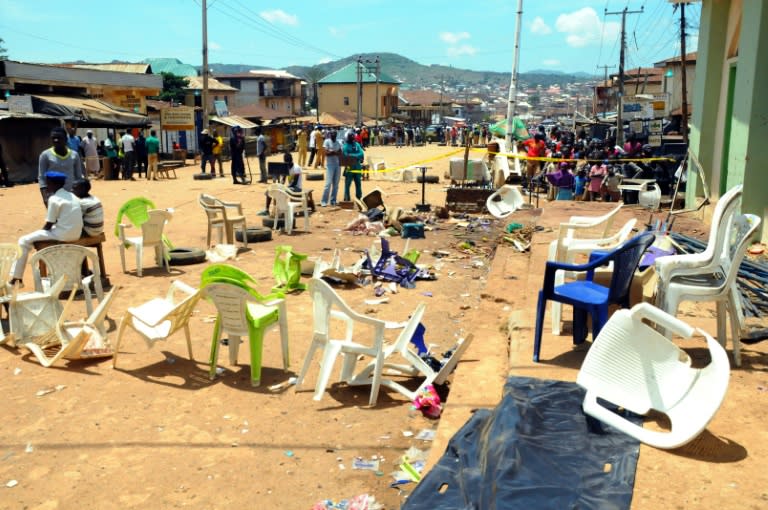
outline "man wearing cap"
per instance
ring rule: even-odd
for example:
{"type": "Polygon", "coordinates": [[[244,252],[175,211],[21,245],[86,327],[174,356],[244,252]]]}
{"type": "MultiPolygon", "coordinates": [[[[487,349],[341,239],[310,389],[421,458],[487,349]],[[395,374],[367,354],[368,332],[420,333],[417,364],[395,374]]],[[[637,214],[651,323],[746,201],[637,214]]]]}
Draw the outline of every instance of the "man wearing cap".
{"type": "Polygon", "coordinates": [[[35,242],[42,241],[74,241],[79,238],[83,229],[83,217],[79,199],[72,193],[64,189],[68,178],[64,173],[53,171],[47,171],[44,176],[48,193],[46,222],[42,229],[21,237],[18,242],[21,249],[21,254],[11,270],[11,284],[21,282],[29,254],[35,242]]]}
{"type": "Polygon", "coordinates": [[[71,188],[74,181],[83,178],[81,161],[79,155],[76,151],[72,151],[67,145],[67,133],[65,129],[61,127],[56,127],[51,131],[52,147],[42,152],[39,157],[39,167],[38,180],[44,204],[48,206],[48,198],[52,193],[48,188],[46,176],[47,172],[54,171],[65,175],[66,179],[64,186],[67,191],[71,191],[71,188]]]}
{"type": "Polygon", "coordinates": [[[218,144],[217,140],[210,135],[208,128],[201,131],[200,145],[201,153],[201,173],[205,175],[206,165],[210,161],[211,170],[211,174],[215,176],[215,165],[213,157],[213,147],[218,144]]]}
{"type": "Polygon", "coordinates": [[[84,137],[80,143],[80,146],[83,152],[85,159],[86,174],[89,175],[94,176],[99,174],[100,170],[98,151],[98,142],[92,130],[87,130],[85,139],[84,137]]]}

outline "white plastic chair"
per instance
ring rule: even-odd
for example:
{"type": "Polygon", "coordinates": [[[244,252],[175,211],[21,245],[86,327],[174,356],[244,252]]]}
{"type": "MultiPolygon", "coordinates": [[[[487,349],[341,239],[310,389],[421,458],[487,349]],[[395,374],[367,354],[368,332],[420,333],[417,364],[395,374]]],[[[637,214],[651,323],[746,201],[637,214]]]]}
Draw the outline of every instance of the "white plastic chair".
{"type": "Polygon", "coordinates": [[[378,157],[368,156],[368,163],[371,179],[375,180],[384,179],[384,175],[381,171],[386,170],[386,163],[383,157],[378,157]]]}
{"type": "Polygon", "coordinates": [[[587,354],[577,377],[577,383],[587,390],[583,405],[584,412],[642,442],[661,449],[677,448],[691,441],[704,430],[719,408],[727,391],[730,370],[727,355],[721,345],[708,334],[694,328],[647,303],[641,303],[629,310],[623,309],[614,313],[603,328],[587,354]],[[644,318],[659,324],[687,339],[697,332],[705,337],[711,358],[710,363],[702,369],[692,369],[690,357],[667,338],[643,322],[644,318]],[[628,420],[598,403],[598,398],[637,414],[644,415],[653,410],[666,414],[671,422],[671,430],[667,432],[647,429],[628,420]]]}
{"type": "Polygon", "coordinates": [[[120,346],[127,327],[133,329],[147,344],[150,349],[157,342],[166,339],[182,328],[186,336],[189,358],[193,360],[190,332],[188,323],[192,313],[200,297],[200,291],[176,279],[171,285],[165,297],[155,298],[136,307],[129,307],[123,316],[119,326],[112,367],[115,369],[120,346]]]}
{"type": "Polygon", "coordinates": [[[336,358],[340,355],[344,355],[340,380],[347,382],[351,381],[358,356],[363,355],[373,358],[373,366],[370,371],[369,383],[371,387],[369,406],[375,405],[378,397],[384,356],[383,346],[384,342],[384,331],[387,325],[385,321],[360,314],[352,310],[325,281],[313,278],[308,285],[313,304],[313,338],[296,383],[296,390],[300,389],[315,353],[318,348],[323,350],[318,379],[315,387],[314,400],[320,400],[326,388],[336,358]],[[354,339],[355,324],[371,326],[373,334],[369,343],[363,343],[354,339]],[[343,338],[333,338],[331,319],[341,320],[345,326],[345,334],[343,338]]]}
{"type": "Polygon", "coordinates": [[[238,227],[242,234],[243,244],[246,249],[248,245],[247,240],[247,226],[240,202],[226,202],[206,194],[200,194],[198,201],[200,205],[206,213],[208,221],[207,238],[207,247],[211,247],[212,233],[216,229],[218,236],[218,243],[222,244],[226,233],[227,244],[235,244],[234,229],[238,227]]]}
{"type": "Polygon", "coordinates": [[[658,184],[654,182],[643,185],[644,189],[638,192],[638,203],[643,207],[654,211],[659,209],[661,202],[661,190],[658,184]]]}
{"type": "MultiPolygon", "coordinates": [[[[3,310],[7,307],[10,300],[13,289],[8,280],[12,266],[20,255],[20,246],[16,243],[0,243],[0,318],[3,310]]],[[[2,327],[2,323],[0,323],[0,345],[6,341],[6,337],[2,327]]]]}
{"type": "Polygon", "coordinates": [[[309,233],[309,209],[306,199],[306,195],[302,195],[301,201],[295,201],[286,191],[286,190],[276,186],[271,186],[268,190],[268,194],[275,202],[274,230],[278,230],[278,219],[282,216],[284,220],[283,223],[283,229],[289,235],[292,233],[295,214],[300,211],[303,211],[304,221],[304,231],[309,233]]]}
{"type": "Polygon", "coordinates": [[[717,337],[723,347],[727,346],[726,320],[730,321],[734,363],[737,367],[741,365],[740,341],[741,335],[741,328],[738,312],[741,303],[734,298],[737,273],[751,239],[761,223],[759,216],[749,214],[734,216],[730,227],[726,233],[726,249],[721,251],[720,263],[717,271],[674,276],[666,283],[664,304],[666,312],[676,316],[680,302],[686,301],[715,301],[717,305],[717,337]]]}
{"type": "MultiPolygon", "coordinates": [[[[713,274],[717,272],[723,273],[722,265],[729,256],[727,237],[733,217],[740,207],[743,185],[737,185],[724,194],[718,201],[713,214],[707,246],[703,252],[660,257],[655,262],[655,269],[658,276],[656,299],[656,306],[664,310],[671,310],[666,302],[666,289],[672,278],[700,274],[713,274]]],[[[731,289],[731,299],[729,304],[730,310],[736,310],[740,327],[743,323],[743,317],[738,290],[734,284],[731,289]]]]}
{"type": "MultiPolygon", "coordinates": [[[[63,275],[67,275],[67,282],[63,291],[73,291],[79,287],[83,290],[87,315],[91,314],[94,309],[90,285],[93,284],[96,296],[97,303],[102,301],[104,297],[100,268],[97,254],[85,247],[71,244],[61,244],[45,248],[33,254],[30,260],[33,273],[35,288],[36,292],[43,292],[50,282],[58,280],[63,275]],[[82,262],[87,259],[92,272],[92,274],[82,278],[82,262]],[[46,266],[47,276],[42,278],[40,268],[41,263],[46,266]]],[[[100,325],[100,331],[104,336],[107,332],[100,325]]]]}
{"type": "Polygon", "coordinates": [[[524,197],[517,186],[507,185],[503,185],[486,199],[486,207],[491,215],[499,219],[504,219],[511,214],[524,205],[524,197]]]}
{"type": "Polygon", "coordinates": [[[9,303],[10,327],[12,337],[7,343],[14,345],[22,344],[33,339],[47,334],[54,330],[63,310],[59,296],[66,284],[67,278],[65,274],[43,292],[34,292],[18,293],[18,285],[14,286],[9,303]]]}
{"type": "Polygon", "coordinates": [[[228,334],[229,356],[230,365],[236,365],[241,336],[249,338],[250,349],[251,381],[252,386],[259,386],[261,378],[263,336],[268,330],[279,327],[284,371],[289,368],[289,343],[286,305],[284,298],[275,298],[259,301],[255,295],[244,287],[234,282],[221,280],[206,283],[202,291],[204,296],[212,300],[218,312],[212,340],[209,378],[214,379],[220,341],[223,334],[228,334]]]}
{"type": "Polygon", "coordinates": [[[141,225],[141,236],[126,236],[126,231],[127,225],[123,224],[118,224],[118,236],[120,240],[120,253],[123,272],[127,272],[125,261],[125,251],[127,247],[134,247],[136,251],[137,274],[140,278],[143,273],[142,261],[144,247],[154,247],[157,266],[165,266],[166,270],[170,273],[169,259],[163,233],[165,225],[170,221],[172,215],[169,211],[156,209],[148,211],[148,220],[141,225]]]}
{"type": "Polygon", "coordinates": [[[25,348],[32,352],[41,364],[45,367],[49,367],[61,359],[67,359],[72,360],[111,357],[115,353],[105,333],[101,332],[107,312],[119,287],[115,286],[107,293],[99,304],[85,320],[71,321],[65,320],[76,292],[72,291],[54,330],[43,336],[23,344],[25,348]]]}
{"type": "MultiPolygon", "coordinates": [[[[564,231],[561,224],[560,234],[565,233],[566,237],[552,241],[549,246],[548,261],[554,261],[574,264],[578,255],[589,255],[592,251],[599,250],[611,251],[629,239],[638,220],[633,218],[626,222],[614,235],[603,238],[587,238],[567,237],[569,233],[573,234],[573,230],[569,229],[564,231]]],[[[551,320],[552,334],[559,335],[561,330],[562,308],[562,303],[552,302],[551,320]]],[[[564,284],[566,279],[573,276],[563,271],[557,271],[555,275],[555,285],[564,284]]],[[[612,267],[606,267],[604,271],[612,271],[612,267]]]]}

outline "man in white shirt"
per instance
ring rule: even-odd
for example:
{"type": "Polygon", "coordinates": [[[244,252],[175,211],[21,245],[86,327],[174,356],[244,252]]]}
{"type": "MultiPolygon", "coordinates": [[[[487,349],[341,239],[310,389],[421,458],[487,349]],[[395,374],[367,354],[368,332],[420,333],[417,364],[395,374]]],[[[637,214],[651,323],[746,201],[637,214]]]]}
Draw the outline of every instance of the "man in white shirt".
{"type": "Polygon", "coordinates": [[[134,153],[135,143],[135,139],[127,129],[121,139],[124,154],[123,165],[123,180],[135,180],[132,176],[135,159],[134,153]]]}
{"type": "Polygon", "coordinates": [[[85,138],[83,138],[80,144],[84,154],[85,160],[85,164],[87,175],[95,176],[99,174],[100,170],[98,151],[98,142],[96,137],[94,137],[92,130],[88,130],[85,138]]]}
{"type": "Polygon", "coordinates": [[[83,218],[79,199],[73,194],[64,188],[68,176],[59,172],[50,171],[45,174],[47,189],[50,194],[48,198],[46,222],[42,229],[21,237],[18,242],[21,249],[21,254],[11,270],[11,284],[21,282],[29,254],[35,242],[52,240],[65,242],[77,240],[80,236],[83,228],[83,218]]]}

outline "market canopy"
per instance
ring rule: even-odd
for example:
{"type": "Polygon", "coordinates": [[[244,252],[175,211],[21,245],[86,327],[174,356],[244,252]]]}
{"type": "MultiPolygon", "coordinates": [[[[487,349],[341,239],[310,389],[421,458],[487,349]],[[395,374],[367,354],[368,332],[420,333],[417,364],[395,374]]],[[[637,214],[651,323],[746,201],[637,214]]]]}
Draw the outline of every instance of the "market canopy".
{"type": "Polygon", "coordinates": [[[134,113],[98,99],[91,99],[60,96],[42,96],[32,95],[33,112],[75,121],[83,127],[147,127],[151,122],[146,115],[134,113]]]}

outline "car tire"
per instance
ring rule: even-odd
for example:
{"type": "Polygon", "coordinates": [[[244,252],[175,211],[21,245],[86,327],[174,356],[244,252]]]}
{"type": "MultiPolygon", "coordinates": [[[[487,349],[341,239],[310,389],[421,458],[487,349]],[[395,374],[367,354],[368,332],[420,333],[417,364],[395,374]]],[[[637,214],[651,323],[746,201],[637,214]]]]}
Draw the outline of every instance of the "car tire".
{"type": "Polygon", "coordinates": [[[304,178],[308,181],[320,181],[324,180],[324,174],[320,172],[311,172],[313,173],[308,173],[304,175],[304,178]]]}
{"type": "Polygon", "coordinates": [[[416,181],[420,183],[421,183],[423,179],[425,183],[439,183],[439,176],[435,175],[417,175],[416,181]]]}
{"type": "MultiPolygon", "coordinates": [[[[272,239],[272,231],[269,229],[261,227],[249,227],[246,232],[247,242],[249,243],[253,243],[269,241],[272,239]]],[[[243,242],[243,238],[242,231],[238,230],[239,231],[235,231],[235,239],[239,242],[243,242]]]]}
{"type": "Polygon", "coordinates": [[[206,254],[202,249],[195,248],[178,247],[170,250],[169,256],[170,254],[169,264],[177,266],[185,265],[198,264],[206,261],[206,254]]]}
{"type": "Polygon", "coordinates": [[[214,174],[212,173],[198,173],[193,175],[193,179],[196,180],[210,180],[214,178],[214,174]]]}
{"type": "MultiPolygon", "coordinates": [[[[280,229],[284,229],[284,218],[280,218],[277,222],[277,227],[275,227],[275,219],[271,217],[264,217],[262,220],[262,225],[268,229],[273,229],[275,228],[280,229]]],[[[294,220],[294,228],[295,226],[295,218],[294,220]]]]}

